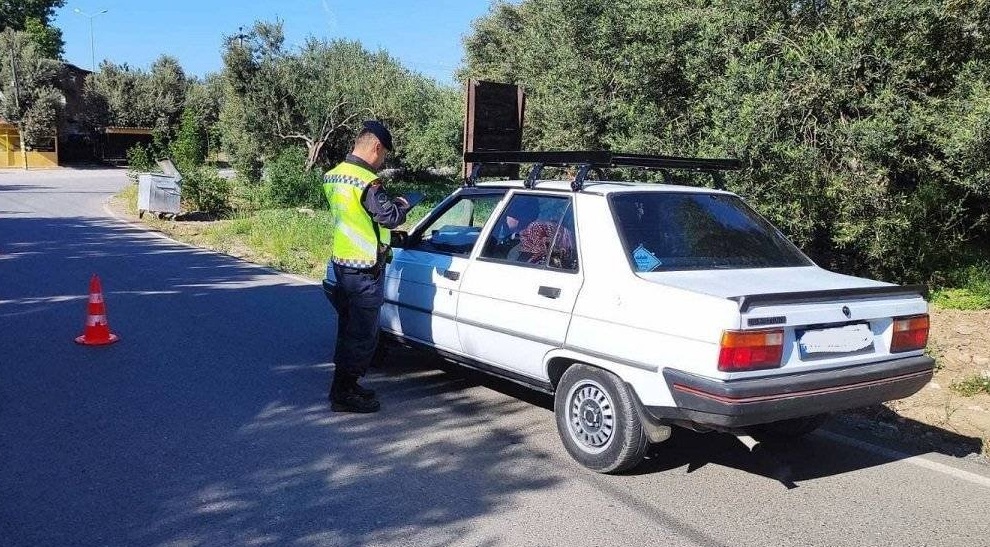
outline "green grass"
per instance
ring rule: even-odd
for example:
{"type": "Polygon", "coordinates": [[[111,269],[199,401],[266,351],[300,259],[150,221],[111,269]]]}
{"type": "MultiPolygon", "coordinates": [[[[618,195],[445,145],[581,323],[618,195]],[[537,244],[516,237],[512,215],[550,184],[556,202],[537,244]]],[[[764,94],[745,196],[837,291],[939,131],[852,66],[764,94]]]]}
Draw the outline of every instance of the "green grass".
{"type": "MultiPolygon", "coordinates": [[[[268,209],[233,214],[231,218],[214,222],[184,222],[162,221],[146,214],[144,222],[173,238],[220,252],[230,254],[283,271],[318,279],[324,278],[326,261],[329,256],[332,238],[330,233],[331,215],[325,210],[306,212],[294,209],[268,209]]],[[[424,201],[411,211],[401,229],[409,229],[455,188],[454,184],[395,182],[388,185],[390,193],[394,195],[415,191],[425,193],[424,201]]],[[[137,185],[130,185],[117,195],[129,213],[136,215],[137,185]]]]}
{"type": "Polygon", "coordinates": [[[975,291],[968,288],[960,288],[958,289],[941,289],[933,292],[932,297],[933,303],[938,307],[944,309],[969,310],[980,310],[990,308],[990,292],[975,291]]]}
{"type": "Polygon", "coordinates": [[[210,247],[221,251],[244,255],[280,270],[316,278],[323,278],[326,260],[329,255],[332,240],[330,232],[331,218],[327,211],[316,211],[311,214],[298,212],[292,209],[258,211],[248,216],[239,216],[229,220],[215,223],[204,230],[202,236],[210,247]]]}
{"type": "Polygon", "coordinates": [[[990,264],[985,264],[971,266],[960,270],[951,276],[947,287],[938,289],[932,292],[932,301],[937,307],[945,309],[970,310],[990,309],[990,264]]]}
{"type": "Polygon", "coordinates": [[[138,186],[137,184],[130,184],[115,196],[121,200],[124,205],[125,209],[128,213],[136,215],[138,211],[137,208],[138,186]]]}
{"type": "Polygon", "coordinates": [[[966,379],[951,385],[952,389],[965,396],[970,397],[981,393],[990,394],[990,376],[978,375],[966,379]]]}

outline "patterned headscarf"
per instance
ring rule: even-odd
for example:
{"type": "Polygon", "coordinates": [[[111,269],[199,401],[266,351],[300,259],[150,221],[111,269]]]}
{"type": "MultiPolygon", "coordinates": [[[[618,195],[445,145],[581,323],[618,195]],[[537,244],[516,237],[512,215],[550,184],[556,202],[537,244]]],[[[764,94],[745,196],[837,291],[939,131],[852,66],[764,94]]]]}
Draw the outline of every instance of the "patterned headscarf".
{"type": "Polygon", "coordinates": [[[520,251],[529,255],[528,263],[541,263],[545,261],[554,243],[554,237],[557,236],[556,246],[554,250],[554,257],[569,258],[573,250],[573,238],[569,230],[553,222],[535,221],[519,233],[520,241],[520,251]]]}

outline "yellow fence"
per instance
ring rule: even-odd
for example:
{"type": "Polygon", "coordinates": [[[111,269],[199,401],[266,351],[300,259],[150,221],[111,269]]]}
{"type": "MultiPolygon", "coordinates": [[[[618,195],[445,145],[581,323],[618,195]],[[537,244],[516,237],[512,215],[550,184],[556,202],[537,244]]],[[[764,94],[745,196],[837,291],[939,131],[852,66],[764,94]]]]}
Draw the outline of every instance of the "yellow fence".
{"type": "MultiPolygon", "coordinates": [[[[23,168],[24,164],[19,133],[14,125],[0,123],[0,168],[23,168]]],[[[29,168],[53,168],[58,166],[57,139],[52,138],[54,151],[27,151],[27,163],[29,168]]]]}

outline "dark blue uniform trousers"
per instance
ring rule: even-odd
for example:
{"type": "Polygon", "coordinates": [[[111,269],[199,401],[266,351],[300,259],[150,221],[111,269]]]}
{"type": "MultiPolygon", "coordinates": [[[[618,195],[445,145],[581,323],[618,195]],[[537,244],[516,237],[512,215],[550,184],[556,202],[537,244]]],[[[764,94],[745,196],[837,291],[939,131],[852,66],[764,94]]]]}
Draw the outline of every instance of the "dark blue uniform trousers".
{"type": "Polygon", "coordinates": [[[378,339],[380,310],[384,302],[384,267],[372,273],[332,264],[337,283],[333,293],[332,302],[338,314],[337,336],[334,360],[335,366],[335,379],[344,380],[361,378],[366,372],[374,355],[378,339]]]}

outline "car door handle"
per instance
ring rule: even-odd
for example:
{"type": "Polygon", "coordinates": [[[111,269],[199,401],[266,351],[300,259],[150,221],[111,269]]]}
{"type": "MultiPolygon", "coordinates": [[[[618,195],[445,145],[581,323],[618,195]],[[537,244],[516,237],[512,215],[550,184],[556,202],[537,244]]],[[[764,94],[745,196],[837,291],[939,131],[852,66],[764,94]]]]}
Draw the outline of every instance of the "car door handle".
{"type": "Polygon", "coordinates": [[[460,273],[456,271],[448,270],[443,270],[441,274],[444,277],[450,280],[457,281],[460,277],[460,273]]]}
{"type": "Polygon", "coordinates": [[[539,295],[543,296],[548,298],[555,299],[559,297],[561,292],[560,288],[544,286],[540,286],[538,292],[539,295]]]}

